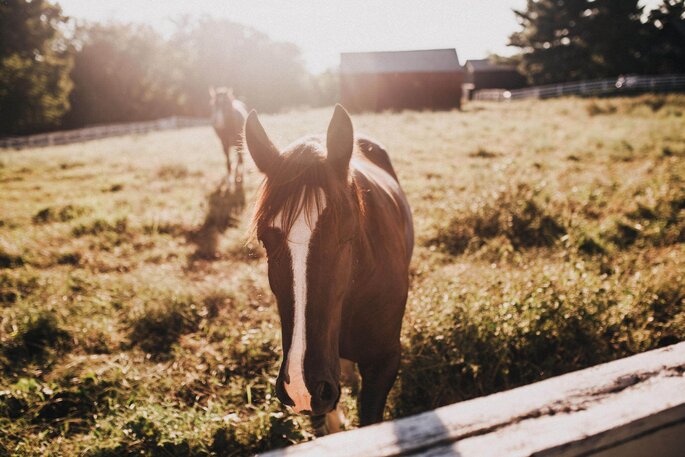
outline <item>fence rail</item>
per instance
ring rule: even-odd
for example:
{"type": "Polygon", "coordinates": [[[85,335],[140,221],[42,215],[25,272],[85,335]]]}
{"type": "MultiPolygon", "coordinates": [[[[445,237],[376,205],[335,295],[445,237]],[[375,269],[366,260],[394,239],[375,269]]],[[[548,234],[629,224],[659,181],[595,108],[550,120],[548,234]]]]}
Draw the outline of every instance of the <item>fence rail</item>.
{"type": "Polygon", "coordinates": [[[629,75],[616,78],[547,85],[512,90],[490,89],[479,90],[474,95],[474,100],[489,101],[503,101],[532,98],[541,99],[578,95],[584,96],[591,95],[614,94],[656,91],[661,92],[685,90],[685,74],[672,74],[670,75],[646,76],[629,75]]]}
{"type": "Polygon", "coordinates": [[[263,457],[408,457],[489,457],[526,457],[530,456],[565,457],[587,456],[602,457],[680,457],[685,455],[685,342],[578,371],[507,391],[443,407],[419,415],[336,434],[267,454],[263,457]]]}
{"type": "Polygon", "coordinates": [[[0,148],[9,148],[20,149],[30,147],[39,147],[68,144],[116,136],[145,133],[155,131],[168,130],[189,127],[209,125],[209,119],[176,116],[152,121],[98,126],[72,130],[62,131],[19,137],[13,137],[0,139],[0,148]]]}

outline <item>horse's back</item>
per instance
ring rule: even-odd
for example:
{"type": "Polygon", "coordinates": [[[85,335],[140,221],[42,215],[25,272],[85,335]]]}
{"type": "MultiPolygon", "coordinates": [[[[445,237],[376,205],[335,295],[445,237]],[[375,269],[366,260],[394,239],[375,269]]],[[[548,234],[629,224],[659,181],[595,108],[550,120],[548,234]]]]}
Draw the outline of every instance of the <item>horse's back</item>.
{"type": "Polygon", "coordinates": [[[234,115],[239,122],[241,131],[247,115],[247,107],[242,101],[238,100],[233,100],[232,104],[233,106],[234,115]]]}
{"type": "Polygon", "coordinates": [[[364,136],[358,136],[356,139],[359,151],[364,157],[388,173],[398,182],[398,179],[387,152],[381,145],[364,136]]]}
{"type": "Polygon", "coordinates": [[[225,147],[229,145],[238,147],[242,146],[242,135],[243,129],[247,115],[247,109],[245,104],[239,100],[232,100],[230,112],[229,112],[224,115],[228,116],[228,120],[221,129],[215,128],[225,147]]]}
{"type": "Polygon", "coordinates": [[[383,230],[384,233],[376,235],[387,240],[391,238],[387,236],[393,229],[401,231],[402,246],[406,254],[405,258],[407,267],[412,254],[414,241],[413,219],[408,201],[401,187],[388,153],[381,145],[366,137],[358,137],[356,140],[360,157],[355,157],[352,162],[352,166],[355,171],[356,178],[365,195],[365,203],[369,212],[368,217],[374,219],[378,219],[375,230],[383,230]]]}
{"type": "Polygon", "coordinates": [[[357,151],[353,154],[350,165],[357,192],[363,202],[362,227],[364,234],[359,244],[359,256],[355,263],[354,282],[355,286],[346,299],[343,315],[343,332],[340,344],[342,357],[363,363],[399,350],[399,336],[409,288],[409,268],[414,242],[413,221],[409,205],[387,153],[383,147],[368,138],[357,138],[357,151]]]}

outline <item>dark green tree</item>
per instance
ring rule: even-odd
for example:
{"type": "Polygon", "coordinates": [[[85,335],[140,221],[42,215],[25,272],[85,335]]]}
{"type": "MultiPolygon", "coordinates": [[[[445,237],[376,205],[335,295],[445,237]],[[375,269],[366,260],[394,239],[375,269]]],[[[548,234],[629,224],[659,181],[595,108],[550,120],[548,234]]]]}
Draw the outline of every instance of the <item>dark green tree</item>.
{"type": "Polygon", "coordinates": [[[515,12],[522,29],[510,36],[510,45],[521,48],[520,67],[531,83],[542,84],[616,76],[620,74],[640,72],[645,68],[648,50],[647,42],[648,32],[641,20],[643,12],[638,0],[528,0],[525,9],[515,12]]]}
{"type": "Polygon", "coordinates": [[[62,33],[67,20],[59,6],[45,0],[0,0],[0,135],[25,134],[53,128],[58,126],[69,107],[68,98],[72,85],[68,75],[71,64],[69,53],[69,46],[62,33]]]}
{"type": "Polygon", "coordinates": [[[664,0],[660,7],[650,12],[648,21],[650,32],[649,68],[656,73],[685,73],[685,0],[664,0]]]}

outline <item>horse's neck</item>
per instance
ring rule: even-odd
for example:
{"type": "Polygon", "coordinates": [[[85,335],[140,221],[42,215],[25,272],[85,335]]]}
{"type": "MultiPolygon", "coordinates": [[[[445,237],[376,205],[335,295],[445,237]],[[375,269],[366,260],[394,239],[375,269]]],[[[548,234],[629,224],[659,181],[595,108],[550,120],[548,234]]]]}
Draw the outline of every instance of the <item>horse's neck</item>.
{"type": "Polygon", "coordinates": [[[356,205],[359,209],[360,218],[357,237],[355,259],[363,276],[370,276],[369,271],[373,271],[387,261],[388,257],[397,254],[405,245],[402,233],[391,230],[400,220],[388,213],[394,213],[390,209],[400,205],[403,195],[397,186],[399,193],[395,194],[393,188],[389,187],[385,180],[379,180],[382,176],[369,175],[366,168],[357,168],[354,177],[353,192],[356,196],[356,205]],[[386,238],[384,242],[376,242],[380,237],[386,238]],[[387,227],[379,226],[385,221],[387,227]]]}
{"type": "Polygon", "coordinates": [[[223,130],[228,133],[232,133],[235,129],[235,111],[233,107],[233,103],[231,102],[226,104],[225,104],[222,110],[223,120],[223,130]]]}

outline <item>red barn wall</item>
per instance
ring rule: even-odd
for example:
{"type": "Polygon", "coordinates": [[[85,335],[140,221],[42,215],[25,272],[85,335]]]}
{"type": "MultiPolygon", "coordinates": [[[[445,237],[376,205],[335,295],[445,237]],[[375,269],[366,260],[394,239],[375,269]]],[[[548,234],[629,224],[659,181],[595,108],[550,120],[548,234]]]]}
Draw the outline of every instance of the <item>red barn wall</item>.
{"type": "Polygon", "coordinates": [[[426,109],[447,110],[460,107],[462,92],[463,73],[459,72],[447,73],[396,73],[374,74],[341,74],[341,102],[349,110],[354,112],[411,109],[426,109]]]}

